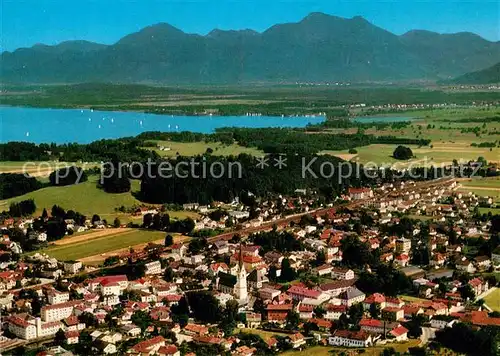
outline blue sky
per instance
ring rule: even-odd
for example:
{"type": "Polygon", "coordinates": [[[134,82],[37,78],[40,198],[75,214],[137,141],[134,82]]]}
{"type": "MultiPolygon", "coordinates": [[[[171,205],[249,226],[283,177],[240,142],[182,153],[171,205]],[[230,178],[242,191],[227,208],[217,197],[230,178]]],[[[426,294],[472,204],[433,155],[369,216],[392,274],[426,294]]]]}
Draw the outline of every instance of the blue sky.
{"type": "Polygon", "coordinates": [[[253,0],[199,0],[195,1],[183,0],[88,0],[84,1],[66,0],[0,0],[1,21],[0,44],[1,51],[30,46],[36,43],[54,44],[67,40],[83,39],[108,44],[113,43],[125,35],[149,25],[161,22],[167,22],[187,32],[205,34],[215,28],[226,29],[239,29],[250,28],[261,32],[276,23],[299,21],[310,12],[319,11],[330,14],[345,17],[360,15],[375,24],[397,34],[401,34],[411,29],[423,29],[445,33],[467,31],[476,33],[489,40],[500,41],[500,2],[488,0],[445,0],[437,1],[387,0],[383,1],[371,0],[301,0],[295,1],[253,0]]]}

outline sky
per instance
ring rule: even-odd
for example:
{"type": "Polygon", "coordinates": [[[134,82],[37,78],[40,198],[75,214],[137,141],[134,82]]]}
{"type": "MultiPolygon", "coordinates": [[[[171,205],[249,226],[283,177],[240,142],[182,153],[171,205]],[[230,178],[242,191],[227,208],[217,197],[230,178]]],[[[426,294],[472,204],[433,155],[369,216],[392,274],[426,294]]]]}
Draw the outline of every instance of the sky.
{"type": "Polygon", "coordinates": [[[124,36],[152,24],[166,22],[188,33],[206,34],[215,28],[224,29],[244,29],[249,28],[261,32],[277,23],[296,22],[312,12],[320,12],[343,17],[362,16],[374,24],[397,34],[402,34],[411,29],[422,29],[444,33],[449,33],[466,31],[476,33],[489,40],[500,41],[500,2],[496,0],[424,0],[295,0],[195,0],[88,0],[84,1],[68,0],[0,0],[0,51],[11,51],[20,47],[29,47],[37,43],[53,45],[66,40],[87,40],[107,44],[114,43],[124,36]]]}

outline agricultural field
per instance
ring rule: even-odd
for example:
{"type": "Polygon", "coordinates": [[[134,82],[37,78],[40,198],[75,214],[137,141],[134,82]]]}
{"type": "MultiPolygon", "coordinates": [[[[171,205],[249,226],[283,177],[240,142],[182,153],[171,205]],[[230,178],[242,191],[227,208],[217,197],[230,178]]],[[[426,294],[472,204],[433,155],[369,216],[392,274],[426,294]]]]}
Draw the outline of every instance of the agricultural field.
{"type": "MultiPolygon", "coordinates": [[[[60,187],[49,187],[34,191],[18,197],[0,201],[0,210],[8,210],[9,206],[12,202],[16,202],[28,199],[34,199],[37,209],[36,214],[41,214],[44,208],[50,210],[53,205],[58,205],[67,210],[71,209],[89,217],[97,213],[102,219],[107,219],[110,223],[117,217],[124,223],[131,221],[142,221],[141,217],[137,218],[125,213],[116,212],[115,209],[121,206],[128,207],[142,204],[139,200],[134,197],[134,193],[138,192],[140,188],[140,182],[137,180],[132,180],[131,192],[116,194],[110,194],[105,192],[97,187],[98,176],[90,176],[87,182],[75,185],[60,187]]],[[[192,212],[180,211],[169,212],[171,218],[177,218],[182,219],[189,216],[194,218],[198,215],[192,212]]]]}
{"type": "MultiPolygon", "coordinates": [[[[182,156],[193,156],[202,154],[206,152],[209,147],[213,150],[212,155],[219,156],[239,155],[239,154],[243,153],[256,156],[261,156],[265,153],[255,148],[249,148],[237,145],[238,144],[227,145],[217,142],[198,142],[188,143],[168,141],[150,141],[155,143],[160,147],[162,146],[170,150],[161,150],[158,148],[153,148],[160,156],[167,157],[174,157],[178,154],[182,156]]],[[[150,147],[146,147],[147,149],[151,149],[150,147]]]]}
{"type": "MultiPolygon", "coordinates": [[[[473,121],[489,117],[500,116],[500,108],[486,108],[484,109],[448,109],[412,111],[378,115],[389,120],[391,116],[406,117],[413,120],[409,126],[402,128],[366,129],[364,133],[379,136],[394,136],[398,137],[430,139],[432,143],[426,147],[421,147],[409,145],[416,157],[408,161],[398,161],[391,157],[396,145],[388,145],[378,144],[355,148],[358,154],[349,154],[348,150],[338,151],[325,151],[321,153],[334,155],[346,159],[363,163],[372,162],[385,166],[395,165],[394,168],[405,168],[411,165],[425,165],[450,164],[455,159],[462,161],[476,160],[480,155],[490,162],[500,163],[500,122],[491,122],[485,123],[473,121]],[[475,147],[471,144],[479,144],[485,142],[496,142],[496,147],[475,147]],[[471,132],[472,128],[478,128],[478,132],[471,132]]],[[[342,132],[353,134],[357,132],[357,128],[350,129],[329,129],[328,131],[338,133],[342,132]]]]}
{"type": "Polygon", "coordinates": [[[496,202],[500,202],[500,181],[499,177],[494,177],[496,178],[476,179],[465,181],[460,181],[461,187],[458,189],[463,192],[471,192],[479,196],[484,196],[491,197],[496,202]]]}
{"type": "Polygon", "coordinates": [[[356,148],[357,154],[350,154],[348,150],[336,151],[323,151],[319,154],[327,154],[336,156],[340,158],[345,159],[363,164],[372,163],[386,167],[391,166],[394,168],[401,169],[410,167],[427,166],[448,165],[452,163],[454,159],[464,162],[475,160],[481,156],[490,162],[496,162],[500,163],[500,148],[495,148],[490,151],[489,148],[477,148],[462,144],[451,144],[435,143],[432,148],[428,147],[419,147],[415,145],[405,145],[411,148],[416,158],[405,161],[398,160],[392,157],[393,152],[397,145],[379,144],[374,144],[356,148]]]}
{"type": "Polygon", "coordinates": [[[155,241],[160,242],[165,238],[165,232],[147,230],[131,229],[121,229],[124,231],[113,231],[113,233],[98,237],[92,238],[89,234],[85,235],[88,239],[79,239],[79,235],[67,238],[67,240],[75,239],[74,243],[55,244],[45,249],[35,251],[39,253],[45,253],[52,257],[62,261],[69,260],[79,260],[91,256],[100,255],[112,251],[129,248],[137,245],[155,241]]]}

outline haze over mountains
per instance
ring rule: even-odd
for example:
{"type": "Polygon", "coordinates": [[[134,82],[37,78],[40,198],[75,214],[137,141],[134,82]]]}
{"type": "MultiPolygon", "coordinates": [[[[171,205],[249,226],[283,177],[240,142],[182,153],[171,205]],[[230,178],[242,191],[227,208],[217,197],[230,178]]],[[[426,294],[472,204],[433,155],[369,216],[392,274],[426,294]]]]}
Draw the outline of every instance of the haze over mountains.
{"type": "Polygon", "coordinates": [[[491,42],[471,33],[441,34],[420,30],[414,30],[398,36],[372,24],[361,17],[347,19],[314,12],[300,22],[275,25],[260,34],[252,30],[236,31],[214,30],[205,36],[186,33],[168,24],[163,23],[147,27],[138,32],[125,36],[113,45],[105,45],[84,41],[68,41],[55,46],[38,45],[2,53],[0,60],[1,80],[7,83],[59,83],[104,82],[177,84],[211,84],[321,82],[347,81],[352,82],[424,80],[448,79],[470,72],[482,70],[500,62],[500,42],[491,42]]]}

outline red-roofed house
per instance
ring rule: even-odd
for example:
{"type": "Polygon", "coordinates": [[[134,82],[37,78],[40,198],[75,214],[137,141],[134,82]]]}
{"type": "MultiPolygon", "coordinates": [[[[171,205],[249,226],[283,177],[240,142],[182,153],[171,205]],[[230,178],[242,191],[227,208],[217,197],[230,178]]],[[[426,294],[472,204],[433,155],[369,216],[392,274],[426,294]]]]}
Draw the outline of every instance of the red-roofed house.
{"type": "Polygon", "coordinates": [[[266,306],[266,319],[271,322],[283,322],[285,321],[288,314],[293,308],[293,304],[270,304],[266,306]]]}
{"type": "Polygon", "coordinates": [[[471,279],[468,284],[469,284],[474,291],[476,296],[478,296],[483,293],[489,289],[488,282],[486,281],[484,281],[480,278],[473,278],[475,279],[471,279]]]}
{"type": "Polygon", "coordinates": [[[114,295],[121,295],[121,292],[127,288],[128,284],[128,280],[126,275],[116,275],[113,276],[98,277],[90,281],[89,285],[91,292],[98,292],[103,295],[113,294],[114,295]]]}
{"type": "Polygon", "coordinates": [[[152,355],[156,354],[159,349],[163,346],[165,346],[165,340],[162,336],[159,336],[140,342],[132,347],[128,352],[137,353],[141,355],[152,355]]]}
{"type": "Polygon", "coordinates": [[[158,355],[163,356],[180,356],[180,352],[177,347],[178,346],[172,345],[167,345],[159,348],[159,349],[157,352],[158,355]]]}
{"type": "Polygon", "coordinates": [[[320,291],[314,290],[307,288],[298,286],[294,286],[290,287],[287,292],[293,299],[298,300],[302,300],[305,298],[318,299],[321,295],[322,294],[320,291]]]}
{"type": "Polygon", "coordinates": [[[292,346],[293,349],[298,348],[305,344],[306,342],[303,335],[301,333],[297,333],[289,336],[289,341],[292,346]]]}
{"type": "Polygon", "coordinates": [[[326,314],[325,312],[324,318],[330,320],[338,320],[342,314],[347,312],[348,307],[345,305],[341,305],[327,304],[325,307],[326,314]]]}
{"type": "Polygon", "coordinates": [[[352,200],[358,200],[365,199],[373,197],[373,192],[371,188],[349,188],[348,192],[351,199],[352,200]]]}
{"type": "Polygon", "coordinates": [[[363,305],[365,310],[369,310],[372,304],[380,305],[380,309],[383,309],[386,305],[386,299],[384,295],[379,293],[374,293],[366,298],[363,302],[363,305]]]}
{"type": "Polygon", "coordinates": [[[402,326],[399,326],[389,332],[389,336],[390,335],[395,338],[395,340],[399,342],[401,341],[405,341],[408,339],[407,335],[408,331],[409,330],[402,326]]]}

